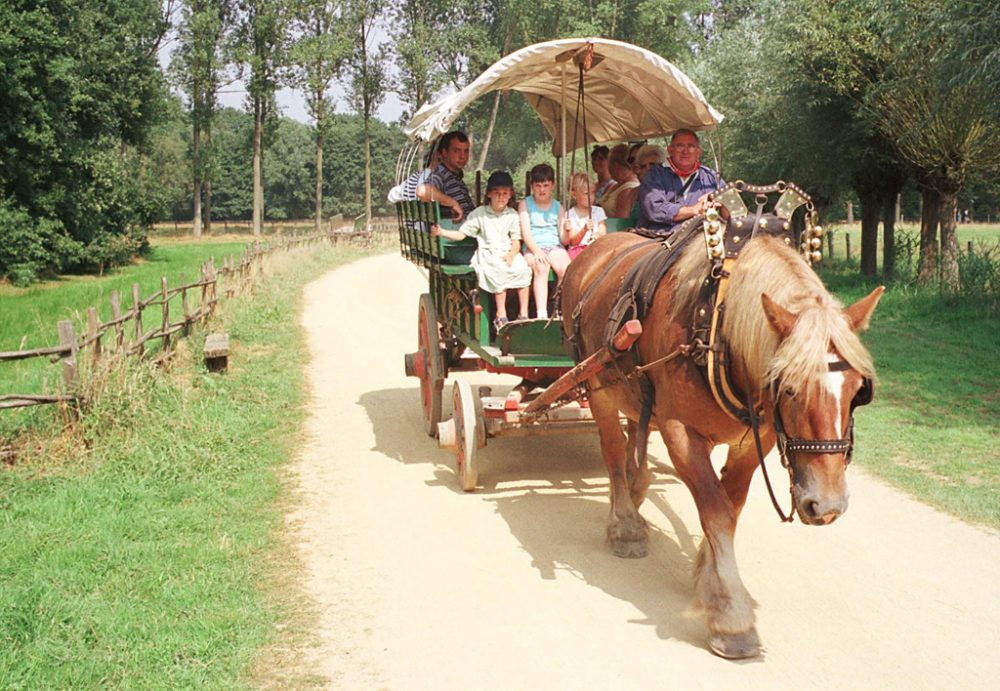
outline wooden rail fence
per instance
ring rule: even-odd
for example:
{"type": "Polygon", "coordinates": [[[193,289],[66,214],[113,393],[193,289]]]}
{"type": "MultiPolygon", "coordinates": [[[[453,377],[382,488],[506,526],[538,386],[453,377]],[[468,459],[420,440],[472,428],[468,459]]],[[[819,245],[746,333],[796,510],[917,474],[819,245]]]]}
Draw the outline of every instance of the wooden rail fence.
{"type": "Polygon", "coordinates": [[[111,320],[100,322],[97,307],[88,307],[85,333],[78,337],[72,320],[60,320],[57,325],[59,344],[55,346],[0,353],[0,363],[48,356],[53,364],[61,361],[64,393],[55,395],[17,394],[0,394],[0,410],[53,403],[81,404],[79,361],[85,350],[95,366],[104,359],[146,355],[147,344],[158,339],[161,343],[159,358],[170,358],[176,339],[189,335],[192,325],[206,321],[214,314],[219,301],[242,291],[264,274],[265,259],[276,252],[289,250],[326,240],[335,241],[332,233],[283,238],[279,240],[249,243],[241,257],[223,257],[221,268],[217,266],[214,257],[203,263],[197,280],[187,283],[182,273],[179,278],[180,285],[170,288],[166,277],[161,277],[160,289],[145,298],[141,297],[139,284],[133,283],[131,289],[131,307],[123,312],[122,297],[118,291],[112,291],[110,298],[111,320]],[[158,323],[145,327],[142,314],[148,307],[161,307],[158,323]]]}

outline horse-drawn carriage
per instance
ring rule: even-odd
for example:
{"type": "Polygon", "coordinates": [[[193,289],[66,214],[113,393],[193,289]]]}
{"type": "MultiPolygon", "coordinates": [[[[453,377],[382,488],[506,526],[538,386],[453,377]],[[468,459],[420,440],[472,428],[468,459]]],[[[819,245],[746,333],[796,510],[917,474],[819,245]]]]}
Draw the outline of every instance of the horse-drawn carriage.
{"type": "MultiPolygon", "coordinates": [[[[449,226],[435,203],[412,201],[397,203],[402,256],[429,271],[429,290],[420,297],[418,309],[418,351],[406,356],[406,374],[420,378],[422,408],[427,434],[438,437],[441,446],[455,448],[457,472],[463,489],[474,490],[478,475],[477,451],[492,437],[596,430],[581,385],[596,366],[592,363],[582,373],[566,352],[558,322],[537,320],[512,322],[498,332],[492,327],[491,296],[479,290],[469,260],[476,247],[474,239],[457,242],[431,236],[426,230],[433,223],[449,226]],[[443,387],[449,372],[473,369],[516,375],[533,384],[550,383],[573,371],[573,378],[563,380],[540,395],[532,395],[529,383],[514,396],[497,397],[487,389],[475,391],[461,378],[453,386],[454,419],[441,422],[443,387]]],[[[538,115],[554,142],[560,189],[564,192],[569,149],[592,144],[664,137],[682,127],[709,131],[722,119],[683,72],[655,54],[632,45],[601,39],[568,39],[529,46],[503,58],[463,90],[420,109],[405,129],[412,142],[401,151],[396,174],[400,183],[422,159],[421,150],[450,129],[466,107],[481,96],[497,90],[521,92],[538,115]]],[[[608,219],[609,232],[628,229],[628,219],[608,219]]],[[[620,343],[626,350],[636,336],[623,335],[620,343]]],[[[482,201],[478,176],[475,193],[477,205],[482,201]]]]}
{"type": "MultiPolygon", "coordinates": [[[[651,428],[661,433],[675,470],[694,495],[705,534],[696,566],[696,593],[708,616],[711,650],[724,657],[748,657],[759,653],[752,601],[739,577],[731,540],[756,467],[761,467],[775,507],[785,521],[795,512],[805,524],[824,525],[847,510],[845,470],[853,452],[853,409],[871,400],[874,367],[855,332],[864,328],[882,293],[880,288],[845,310],[826,290],[809,264],[819,259],[822,231],[808,195],[790,183],[756,186],[738,181],[716,191],[709,211],[682,223],[668,236],[645,237],[639,232],[614,232],[598,240],[569,265],[559,291],[560,320],[512,322],[498,329],[491,328],[491,296],[479,291],[470,260],[474,241],[454,242],[429,234],[430,225],[443,222],[435,204],[403,202],[397,206],[402,254],[429,272],[429,291],[418,300],[418,352],[406,356],[406,373],[419,377],[426,432],[455,449],[462,489],[476,488],[478,451],[491,436],[597,429],[612,486],[607,538],[618,557],[645,556],[648,530],[638,511],[650,482],[644,451],[651,428]],[[458,379],[453,388],[454,418],[441,422],[441,398],[448,373],[472,368],[514,374],[547,386],[529,396],[495,397],[458,379]],[[783,514],[770,485],[763,457],[776,446],[788,474],[794,511],[783,514]],[[708,455],[717,444],[729,447],[721,478],[708,455]]],[[[666,136],[680,128],[712,132],[721,118],[691,81],[667,61],[638,47],[600,39],[568,39],[531,46],[504,57],[465,89],[419,110],[406,129],[413,143],[401,153],[397,176],[404,179],[422,146],[449,130],[463,109],[478,96],[497,89],[521,91],[552,135],[560,169],[558,189],[565,191],[567,152],[584,145],[666,136]]]]}

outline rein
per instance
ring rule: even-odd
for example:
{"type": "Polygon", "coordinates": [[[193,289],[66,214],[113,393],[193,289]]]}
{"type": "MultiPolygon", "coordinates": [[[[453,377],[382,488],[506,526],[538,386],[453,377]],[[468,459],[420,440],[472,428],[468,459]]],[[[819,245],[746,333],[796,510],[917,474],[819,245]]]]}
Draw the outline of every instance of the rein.
{"type": "MultiPolygon", "coordinates": [[[[707,256],[711,266],[695,310],[689,341],[667,355],[649,363],[641,363],[636,344],[631,349],[633,366],[627,373],[614,361],[622,383],[638,378],[641,405],[636,448],[640,462],[644,459],[654,398],[652,382],[645,371],[681,356],[691,357],[695,363],[703,366],[708,387],[718,406],[728,415],[752,431],[760,465],[771,501],[782,522],[793,522],[796,506],[793,488],[795,455],[804,453],[821,454],[843,453],[845,466],[851,462],[854,439],[854,409],[871,401],[873,388],[871,380],[865,379],[862,388],[851,402],[848,426],[844,439],[802,439],[787,436],[780,412],[780,389],[777,382],[773,383],[771,412],[782,466],[789,472],[791,508],[787,515],[780,507],[766,468],[760,430],[764,411],[753,405],[752,392],[743,399],[730,379],[729,347],[721,336],[729,277],[743,247],[758,234],[778,236],[791,246],[795,236],[789,219],[799,206],[806,205],[806,229],[800,236],[799,251],[810,264],[821,260],[822,232],[811,199],[799,187],[782,181],[769,186],[753,186],[737,180],[716,192],[710,200],[716,205],[705,214],[685,221],[668,239],[634,244],[609,262],[584,292],[573,311],[573,334],[565,334],[572,357],[579,362],[580,319],[584,305],[597,287],[623,258],[638,249],[659,243],[659,250],[641,258],[624,276],[616,299],[607,319],[605,341],[609,340],[623,320],[633,318],[641,320],[663,278],[687,243],[700,227],[704,233],[707,256]],[[739,195],[742,191],[756,194],[756,212],[751,214],[739,195]],[[772,213],[763,213],[769,191],[781,193],[772,213]],[[717,209],[722,205],[733,214],[724,228],[717,209]]],[[[849,363],[838,360],[828,364],[830,371],[843,371],[851,368],[849,363]]]]}

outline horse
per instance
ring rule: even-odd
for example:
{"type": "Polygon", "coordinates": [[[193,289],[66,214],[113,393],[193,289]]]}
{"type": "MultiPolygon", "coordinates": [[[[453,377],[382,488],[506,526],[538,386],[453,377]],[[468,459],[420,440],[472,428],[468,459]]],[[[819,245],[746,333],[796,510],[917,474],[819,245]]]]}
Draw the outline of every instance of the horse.
{"type": "MultiPolygon", "coordinates": [[[[643,332],[626,358],[635,362],[607,368],[588,379],[589,399],[610,481],[610,508],[606,535],[614,555],[630,558],[647,555],[647,525],[639,512],[651,480],[645,457],[645,432],[654,427],[661,434],[676,472],[693,495],[704,534],[694,566],[695,600],[707,617],[710,651],[728,659],[759,656],[762,646],[755,627],[755,605],[739,575],[734,550],[734,532],[756,468],[778,440],[789,471],[793,504],[803,524],[828,525],[847,510],[848,494],[845,473],[852,449],[854,404],[867,402],[875,376],[872,360],[856,333],[865,329],[884,289],[880,287],[845,310],[826,289],[810,265],[781,238],[761,236],[748,240],[728,273],[728,288],[720,331],[733,390],[740,391],[749,411],[761,411],[762,422],[752,435],[746,421],[728,414],[713,395],[691,345],[692,313],[705,309],[699,299],[710,273],[705,244],[697,238],[677,250],[681,254],[659,280],[641,323],[643,332]],[[635,367],[640,363],[648,382],[646,399],[652,404],[647,430],[639,430],[644,398],[635,367]],[[722,443],[729,446],[724,469],[717,475],[709,458],[713,448],[722,443]],[[622,430],[621,415],[628,421],[622,430]]],[[[563,333],[582,359],[606,345],[616,295],[630,269],[651,252],[662,251],[661,244],[624,231],[600,238],[570,264],[561,286],[561,306],[563,333]]]]}

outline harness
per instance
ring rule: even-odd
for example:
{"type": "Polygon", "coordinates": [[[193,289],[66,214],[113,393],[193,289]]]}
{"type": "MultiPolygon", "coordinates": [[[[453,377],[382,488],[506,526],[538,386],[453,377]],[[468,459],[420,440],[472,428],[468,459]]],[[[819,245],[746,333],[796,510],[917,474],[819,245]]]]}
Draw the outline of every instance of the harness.
{"type": "MultiPolygon", "coordinates": [[[[637,446],[640,464],[644,464],[655,391],[646,369],[677,356],[689,356],[699,366],[716,403],[726,414],[752,430],[769,495],[782,522],[791,522],[794,511],[794,493],[792,510],[786,515],[779,506],[766,469],[759,429],[765,413],[760,402],[752,401],[752,391],[742,396],[731,380],[729,346],[721,336],[730,274],[743,247],[757,235],[777,236],[790,246],[796,239],[790,218],[800,206],[806,205],[806,227],[798,239],[800,252],[810,264],[821,261],[822,231],[811,198],[797,186],[782,181],[766,186],[749,185],[740,180],[725,186],[713,195],[714,206],[705,213],[682,223],[669,235],[631,246],[610,261],[582,295],[573,312],[573,334],[565,336],[568,350],[575,361],[579,361],[580,317],[588,299],[613,268],[634,251],[650,250],[633,265],[623,278],[607,320],[604,337],[606,346],[627,319],[643,319],[664,276],[679,258],[682,249],[702,232],[710,268],[697,299],[687,344],[655,363],[642,364],[637,344],[625,356],[632,361],[631,371],[626,373],[618,359],[614,361],[623,381],[638,378],[640,406],[637,446]],[[755,193],[756,209],[752,214],[742,200],[741,192],[755,193]],[[768,193],[781,193],[771,213],[764,213],[768,193]],[[723,206],[731,213],[727,224],[719,216],[718,207],[723,206]]],[[[874,385],[867,377],[851,404],[849,421],[844,438],[807,440],[787,437],[780,414],[780,389],[776,381],[772,394],[772,416],[781,462],[791,475],[796,453],[845,453],[845,465],[850,463],[853,450],[853,410],[871,401],[874,385]]],[[[850,364],[840,360],[829,365],[832,371],[850,369],[850,364]]]]}

